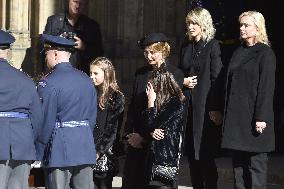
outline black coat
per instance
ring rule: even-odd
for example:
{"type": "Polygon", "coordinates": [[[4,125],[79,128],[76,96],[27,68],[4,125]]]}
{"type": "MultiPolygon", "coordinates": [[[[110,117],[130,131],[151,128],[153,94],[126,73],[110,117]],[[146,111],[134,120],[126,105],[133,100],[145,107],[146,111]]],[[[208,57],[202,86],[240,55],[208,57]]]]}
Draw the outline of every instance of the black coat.
{"type": "Polygon", "coordinates": [[[94,135],[96,147],[97,152],[103,154],[107,153],[109,149],[111,149],[113,145],[117,135],[118,123],[118,121],[124,109],[125,100],[123,95],[121,93],[117,92],[113,92],[110,97],[109,100],[106,105],[105,109],[102,110],[102,109],[98,107],[97,117],[97,121],[96,126],[94,130],[94,135]]]}
{"type": "Polygon", "coordinates": [[[156,109],[154,107],[146,109],[143,114],[145,121],[144,120],[145,128],[149,131],[148,135],[156,129],[164,129],[164,139],[160,140],[156,140],[152,139],[151,150],[153,154],[154,158],[154,163],[160,165],[166,165],[177,166],[178,154],[179,150],[180,132],[182,131],[183,119],[182,115],[184,106],[183,102],[177,97],[171,97],[168,102],[165,103],[157,113],[156,109]]]}
{"type": "Polygon", "coordinates": [[[84,15],[81,15],[73,27],[67,20],[66,15],[62,14],[54,15],[48,17],[44,33],[54,35],[60,35],[65,32],[72,32],[76,34],[80,38],[81,38],[85,45],[85,51],[75,50],[72,54],[70,60],[71,64],[75,67],[83,71],[89,75],[89,63],[98,56],[102,56],[103,54],[102,37],[99,24],[94,20],[84,15]]]}
{"type": "Polygon", "coordinates": [[[266,45],[261,43],[258,43],[251,47],[241,46],[234,52],[228,68],[227,76],[226,101],[224,122],[222,147],[225,148],[253,152],[266,152],[274,150],[275,146],[274,129],[273,97],[274,93],[276,61],[275,55],[271,48],[266,45]],[[267,123],[267,126],[262,134],[257,134],[255,130],[255,121],[263,121],[267,123]]]}
{"type": "Polygon", "coordinates": [[[156,111],[155,107],[148,108],[143,112],[142,116],[144,117],[144,121],[143,121],[145,129],[148,130],[148,135],[156,129],[164,129],[164,138],[160,140],[156,140],[151,137],[151,145],[149,145],[149,149],[147,157],[147,161],[146,163],[147,169],[145,173],[146,180],[150,181],[151,176],[152,164],[161,165],[178,166],[178,161],[179,145],[181,133],[183,125],[183,120],[184,104],[177,96],[172,96],[166,103],[162,105],[160,110],[156,111]]]}
{"type": "MultiPolygon", "coordinates": [[[[125,163],[123,180],[122,184],[122,188],[129,189],[137,188],[138,189],[144,189],[145,179],[145,174],[147,170],[146,163],[147,165],[147,159],[148,143],[152,140],[143,122],[144,118],[141,113],[147,108],[148,103],[146,92],[145,92],[149,76],[153,68],[150,64],[137,70],[135,76],[135,81],[133,87],[132,99],[128,108],[127,114],[127,118],[125,126],[125,132],[126,134],[134,132],[138,132],[147,141],[144,145],[142,149],[138,148],[134,148],[128,145],[127,155],[125,163]]],[[[166,61],[166,64],[160,66],[166,66],[169,72],[172,73],[178,84],[182,87],[183,77],[184,77],[182,71],[175,66],[166,61]]]]}
{"type": "Polygon", "coordinates": [[[181,55],[179,65],[179,67],[183,70],[185,77],[196,75],[198,80],[197,84],[194,89],[190,90],[188,88],[184,88],[184,92],[189,101],[188,115],[191,117],[188,121],[187,126],[187,142],[194,142],[193,146],[196,160],[200,158],[201,154],[206,158],[207,154],[206,151],[212,149],[211,145],[217,141],[217,128],[209,119],[208,111],[222,111],[222,102],[221,95],[222,91],[216,81],[218,80],[219,74],[222,68],[220,45],[218,41],[214,39],[208,42],[199,41],[196,46],[191,42],[181,49],[181,55]]]}
{"type": "MultiPolygon", "coordinates": [[[[141,113],[147,108],[147,101],[148,103],[146,92],[145,92],[148,80],[149,75],[153,69],[152,65],[147,65],[137,70],[135,74],[135,81],[133,87],[132,97],[131,102],[129,106],[127,114],[127,118],[125,127],[125,131],[126,133],[137,132],[141,134],[143,136],[147,138],[148,136],[146,132],[145,134],[145,129],[143,123],[140,121],[144,119],[143,118],[141,113]]],[[[166,64],[160,66],[166,66],[169,72],[172,73],[175,79],[181,88],[183,81],[183,75],[182,71],[175,66],[171,64],[167,61],[166,64]]]]}

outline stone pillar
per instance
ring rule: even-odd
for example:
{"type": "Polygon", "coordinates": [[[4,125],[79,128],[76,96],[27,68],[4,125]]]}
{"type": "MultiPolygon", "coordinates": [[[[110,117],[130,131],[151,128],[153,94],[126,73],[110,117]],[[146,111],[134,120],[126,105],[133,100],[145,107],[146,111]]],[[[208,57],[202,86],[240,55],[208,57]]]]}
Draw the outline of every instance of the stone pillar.
{"type": "Polygon", "coordinates": [[[13,65],[14,66],[19,69],[20,69],[22,64],[25,60],[27,58],[26,53],[27,49],[31,46],[29,21],[30,15],[29,17],[31,4],[30,0],[8,0],[10,1],[6,1],[8,9],[7,12],[7,30],[11,32],[14,37],[16,38],[16,42],[12,45],[11,50],[11,61],[13,65]]]}
{"type": "Polygon", "coordinates": [[[6,0],[0,0],[0,12],[1,10],[0,19],[0,28],[3,30],[5,30],[6,22],[6,0]]]}

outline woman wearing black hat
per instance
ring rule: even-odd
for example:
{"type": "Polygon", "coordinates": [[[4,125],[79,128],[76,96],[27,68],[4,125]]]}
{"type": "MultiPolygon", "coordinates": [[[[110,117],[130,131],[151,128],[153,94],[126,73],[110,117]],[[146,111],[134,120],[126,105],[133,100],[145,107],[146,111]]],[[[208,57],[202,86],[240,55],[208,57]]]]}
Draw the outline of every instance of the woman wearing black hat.
{"type": "Polygon", "coordinates": [[[190,166],[191,180],[194,189],[201,189],[205,188],[210,189],[216,189],[218,176],[216,165],[214,159],[214,154],[220,139],[219,134],[221,131],[221,125],[222,116],[221,112],[222,108],[222,97],[222,92],[219,87],[220,72],[222,68],[220,45],[218,41],[214,39],[215,31],[210,13],[206,9],[198,7],[192,10],[187,14],[186,19],[188,42],[181,50],[181,54],[179,66],[183,71],[185,76],[183,86],[184,84],[184,93],[188,98],[188,116],[186,134],[186,147],[185,152],[187,152],[190,166]]]}
{"type": "Polygon", "coordinates": [[[124,174],[122,182],[122,189],[134,189],[132,188],[141,189],[145,189],[145,176],[147,155],[146,155],[149,143],[152,139],[143,122],[144,118],[142,112],[148,108],[148,100],[146,90],[148,79],[153,70],[165,68],[173,75],[179,86],[182,86],[183,78],[183,73],[177,68],[166,60],[170,53],[169,39],[165,35],[161,33],[152,33],[145,37],[139,41],[139,45],[144,51],[144,55],[147,60],[149,64],[141,68],[136,71],[131,102],[129,106],[125,128],[127,134],[126,136],[128,144],[128,149],[126,161],[125,163],[124,174]]]}

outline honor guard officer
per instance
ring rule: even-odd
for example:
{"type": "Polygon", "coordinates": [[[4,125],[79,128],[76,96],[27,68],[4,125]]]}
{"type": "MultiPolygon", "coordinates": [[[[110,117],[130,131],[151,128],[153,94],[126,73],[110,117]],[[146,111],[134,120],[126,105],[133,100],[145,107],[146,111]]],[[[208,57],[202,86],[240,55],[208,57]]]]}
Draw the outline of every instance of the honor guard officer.
{"type": "Polygon", "coordinates": [[[96,163],[96,152],[93,137],[93,129],[95,125],[97,109],[97,95],[91,79],[84,73],[72,67],[69,61],[70,56],[75,44],[74,41],[66,39],[62,37],[43,34],[42,39],[44,44],[47,66],[53,71],[39,82],[38,91],[43,103],[43,109],[45,117],[43,125],[43,129],[37,142],[38,155],[42,160],[43,166],[47,176],[46,179],[49,189],[60,189],[65,188],[71,184],[73,189],[87,189],[94,188],[93,181],[93,172],[91,166],[96,163]]]}
{"type": "Polygon", "coordinates": [[[10,44],[14,42],[15,38],[7,32],[0,30],[0,189],[13,188],[29,189],[28,180],[31,167],[31,163],[36,159],[36,152],[34,143],[41,129],[42,123],[42,111],[41,104],[34,82],[27,75],[11,66],[7,60],[10,44]]]}

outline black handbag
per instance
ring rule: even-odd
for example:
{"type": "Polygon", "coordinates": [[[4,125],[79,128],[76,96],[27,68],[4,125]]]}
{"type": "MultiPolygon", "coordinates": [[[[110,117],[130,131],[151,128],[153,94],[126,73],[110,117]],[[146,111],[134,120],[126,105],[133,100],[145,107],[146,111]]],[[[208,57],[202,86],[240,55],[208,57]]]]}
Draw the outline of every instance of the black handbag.
{"type": "Polygon", "coordinates": [[[108,162],[109,160],[107,159],[109,159],[105,153],[104,155],[103,155],[98,159],[96,163],[93,167],[93,170],[98,173],[105,173],[109,171],[110,169],[110,163],[108,162]]]}
{"type": "Polygon", "coordinates": [[[176,180],[176,177],[178,173],[179,163],[179,162],[181,155],[182,138],[182,134],[180,132],[179,147],[177,162],[177,166],[163,165],[159,165],[154,163],[152,166],[152,169],[151,180],[164,181],[172,182],[176,180]]]}
{"type": "Polygon", "coordinates": [[[119,170],[119,162],[118,158],[114,155],[113,154],[111,155],[104,154],[98,159],[95,165],[93,165],[93,169],[94,173],[100,174],[100,175],[104,173],[108,173],[109,175],[116,176],[118,174],[119,170]]]}
{"type": "Polygon", "coordinates": [[[174,181],[177,175],[178,169],[179,168],[174,166],[160,165],[155,165],[155,163],[152,167],[152,180],[159,180],[164,179],[168,181],[174,181]]]}

